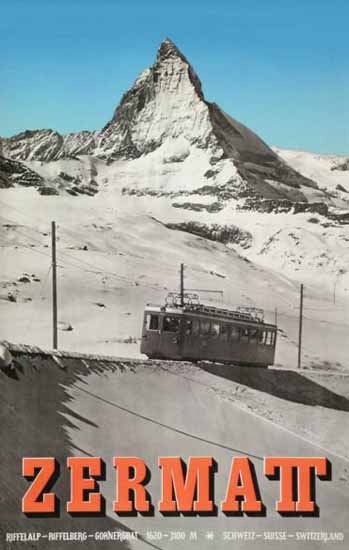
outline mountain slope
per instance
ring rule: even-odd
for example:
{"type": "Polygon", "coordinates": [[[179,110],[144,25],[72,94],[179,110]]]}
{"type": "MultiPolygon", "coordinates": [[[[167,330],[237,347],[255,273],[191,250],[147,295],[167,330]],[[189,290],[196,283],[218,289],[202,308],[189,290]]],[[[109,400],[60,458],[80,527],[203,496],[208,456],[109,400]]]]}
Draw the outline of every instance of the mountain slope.
{"type": "Polygon", "coordinates": [[[341,193],[349,193],[349,166],[348,157],[344,156],[329,154],[320,154],[297,150],[285,149],[278,147],[273,147],[273,150],[287,163],[305,176],[311,178],[316,181],[321,189],[325,189],[330,192],[336,192],[344,198],[349,198],[341,193]]]}

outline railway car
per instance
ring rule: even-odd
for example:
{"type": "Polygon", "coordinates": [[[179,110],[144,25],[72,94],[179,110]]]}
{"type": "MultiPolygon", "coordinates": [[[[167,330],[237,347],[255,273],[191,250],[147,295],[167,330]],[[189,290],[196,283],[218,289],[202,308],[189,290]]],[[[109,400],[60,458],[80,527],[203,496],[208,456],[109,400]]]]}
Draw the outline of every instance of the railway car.
{"type": "Polygon", "coordinates": [[[144,316],[141,346],[141,352],[150,358],[157,359],[196,361],[206,360],[223,363],[231,363],[240,365],[266,367],[274,364],[274,360],[277,335],[277,325],[264,322],[264,315],[263,310],[255,308],[239,308],[231,310],[200,304],[196,296],[186,297],[185,302],[171,292],[164,305],[160,306],[148,304],[144,312],[144,316]]]}

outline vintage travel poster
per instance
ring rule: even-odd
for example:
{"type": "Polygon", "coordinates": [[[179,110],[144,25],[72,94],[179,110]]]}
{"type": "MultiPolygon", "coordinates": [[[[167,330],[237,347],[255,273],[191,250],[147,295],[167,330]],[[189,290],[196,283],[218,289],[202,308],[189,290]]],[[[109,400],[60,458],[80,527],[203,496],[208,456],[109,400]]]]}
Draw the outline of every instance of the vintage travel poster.
{"type": "Polygon", "coordinates": [[[245,1],[72,0],[2,0],[0,22],[0,550],[63,550],[71,548],[134,550],[264,550],[349,549],[349,83],[348,3],[343,0],[245,1]]]}

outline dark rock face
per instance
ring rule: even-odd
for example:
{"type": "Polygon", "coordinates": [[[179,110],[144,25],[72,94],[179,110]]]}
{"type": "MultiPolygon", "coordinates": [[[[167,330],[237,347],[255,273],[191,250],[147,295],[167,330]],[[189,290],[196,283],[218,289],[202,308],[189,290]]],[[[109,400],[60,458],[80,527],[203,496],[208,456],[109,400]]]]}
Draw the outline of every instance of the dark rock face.
{"type": "Polygon", "coordinates": [[[211,224],[207,224],[191,221],[193,222],[173,223],[169,223],[165,225],[170,229],[184,231],[206,239],[226,244],[238,244],[247,249],[252,243],[252,235],[247,231],[243,230],[233,224],[227,225],[211,224]]]}
{"type": "Polygon", "coordinates": [[[328,206],[321,202],[316,202],[312,203],[306,202],[297,202],[284,199],[279,199],[275,200],[271,199],[265,199],[250,197],[245,200],[244,204],[238,208],[242,210],[252,210],[266,213],[277,212],[279,213],[293,211],[295,214],[303,212],[316,213],[326,217],[328,216],[329,212],[328,206]]]}
{"type": "Polygon", "coordinates": [[[40,187],[43,185],[44,181],[42,177],[34,171],[30,169],[22,163],[17,161],[0,156],[0,188],[5,188],[14,187],[15,184],[28,187],[40,187]]]}
{"type": "Polygon", "coordinates": [[[59,194],[58,190],[54,187],[46,186],[44,186],[39,189],[39,191],[40,195],[47,196],[54,196],[59,195],[59,194]]]}
{"type": "Polygon", "coordinates": [[[334,220],[338,223],[342,225],[348,225],[349,223],[349,212],[344,212],[346,213],[337,214],[333,214],[330,216],[329,217],[334,220]]]}
{"type": "Polygon", "coordinates": [[[283,183],[291,187],[298,188],[302,185],[313,188],[317,188],[317,184],[311,180],[301,175],[290,167],[266,144],[252,131],[225,113],[214,103],[207,103],[214,132],[218,140],[224,151],[224,157],[234,159],[240,173],[246,181],[252,182],[257,187],[261,185],[265,187],[269,187],[268,191],[271,196],[277,198],[277,193],[266,180],[270,180],[283,183]]]}
{"type": "Polygon", "coordinates": [[[345,171],[349,171],[349,159],[346,159],[343,163],[339,164],[336,166],[332,167],[332,169],[330,170],[345,171]]]}
{"type": "Polygon", "coordinates": [[[185,202],[183,203],[172,203],[172,206],[176,208],[180,208],[193,211],[206,211],[210,213],[215,213],[220,211],[224,208],[224,204],[217,202],[216,202],[209,204],[195,203],[189,202],[185,202]]]}

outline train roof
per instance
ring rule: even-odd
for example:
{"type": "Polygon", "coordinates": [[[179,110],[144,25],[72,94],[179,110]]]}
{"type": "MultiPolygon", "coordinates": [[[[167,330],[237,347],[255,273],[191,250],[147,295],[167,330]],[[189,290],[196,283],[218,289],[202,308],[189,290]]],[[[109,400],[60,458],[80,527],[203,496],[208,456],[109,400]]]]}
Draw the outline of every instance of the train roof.
{"type": "Polygon", "coordinates": [[[276,329],[276,325],[264,322],[264,312],[261,308],[245,307],[240,307],[232,310],[199,304],[184,304],[184,306],[166,304],[161,306],[157,304],[147,304],[145,310],[146,311],[181,315],[188,314],[200,315],[209,318],[215,318],[229,321],[233,320],[245,323],[251,323],[267,327],[276,329]]]}

